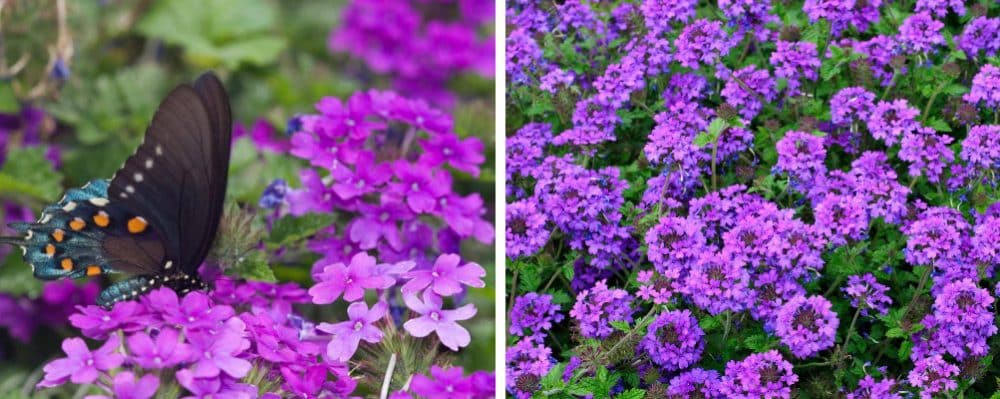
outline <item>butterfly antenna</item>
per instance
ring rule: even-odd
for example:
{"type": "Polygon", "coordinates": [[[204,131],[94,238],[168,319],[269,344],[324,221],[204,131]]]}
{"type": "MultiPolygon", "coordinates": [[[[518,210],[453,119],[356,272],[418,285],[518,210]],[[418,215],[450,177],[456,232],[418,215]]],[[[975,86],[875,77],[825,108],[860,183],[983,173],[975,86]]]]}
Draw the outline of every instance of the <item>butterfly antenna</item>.
{"type": "Polygon", "coordinates": [[[17,246],[23,246],[28,245],[24,237],[18,236],[0,236],[0,244],[5,244],[17,246]]]}

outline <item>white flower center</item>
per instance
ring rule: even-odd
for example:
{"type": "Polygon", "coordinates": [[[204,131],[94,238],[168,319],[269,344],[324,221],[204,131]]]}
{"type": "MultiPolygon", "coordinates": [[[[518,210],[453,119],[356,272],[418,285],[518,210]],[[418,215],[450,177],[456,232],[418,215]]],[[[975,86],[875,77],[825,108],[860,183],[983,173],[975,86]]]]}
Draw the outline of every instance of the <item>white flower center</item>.
{"type": "Polygon", "coordinates": [[[363,327],[363,323],[359,321],[355,323],[354,328],[355,331],[361,331],[363,327]]]}

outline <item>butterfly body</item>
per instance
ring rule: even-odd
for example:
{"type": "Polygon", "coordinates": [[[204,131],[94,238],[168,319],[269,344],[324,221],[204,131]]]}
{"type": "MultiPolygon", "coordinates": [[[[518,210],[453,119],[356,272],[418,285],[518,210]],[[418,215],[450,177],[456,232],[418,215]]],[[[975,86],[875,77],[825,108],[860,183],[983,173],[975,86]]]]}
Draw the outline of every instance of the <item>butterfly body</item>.
{"type": "Polygon", "coordinates": [[[94,180],[79,189],[69,189],[61,200],[44,208],[39,219],[33,223],[19,223],[11,225],[23,235],[19,238],[5,237],[2,241],[20,246],[36,277],[45,280],[90,277],[106,274],[122,273],[131,276],[108,287],[99,295],[98,304],[107,307],[117,302],[131,299],[156,287],[165,286],[180,292],[205,288],[205,284],[197,277],[197,269],[205,258],[217,232],[227,181],[231,131],[231,119],[228,97],[215,75],[205,74],[192,85],[182,85],[173,90],[161,104],[148,129],[143,143],[110,180],[94,180]]]}

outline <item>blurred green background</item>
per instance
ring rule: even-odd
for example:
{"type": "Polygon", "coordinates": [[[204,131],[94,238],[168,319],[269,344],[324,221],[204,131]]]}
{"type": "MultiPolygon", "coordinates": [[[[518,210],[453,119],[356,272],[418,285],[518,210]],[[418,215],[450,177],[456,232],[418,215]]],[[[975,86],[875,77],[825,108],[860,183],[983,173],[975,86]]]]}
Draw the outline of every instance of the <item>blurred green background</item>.
{"type": "MultiPolygon", "coordinates": [[[[7,157],[0,171],[0,200],[5,202],[4,221],[18,204],[35,210],[59,198],[65,188],[76,187],[94,178],[109,178],[138,145],[159,101],[175,85],[192,80],[206,70],[213,70],[223,79],[231,98],[235,120],[249,129],[257,120],[265,120],[281,139],[291,116],[314,112],[313,104],[325,96],[349,97],[355,91],[373,88],[389,89],[390,79],[371,72],[362,61],[328,50],[327,37],[338,24],[345,1],[190,0],[106,0],[0,0],[0,114],[16,114],[32,107],[43,110],[40,147],[21,146],[18,131],[3,131],[7,157]],[[59,168],[45,161],[43,150],[54,147],[61,155],[59,168]]],[[[481,193],[488,208],[487,220],[494,220],[494,80],[470,73],[453,77],[447,84],[458,100],[452,113],[459,136],[477,136],[485,143],[487,159],[479,179],[456,173],[456,192],[481,193]]],[[[280,177],[294,187],[298,187],[297,174],[306,163],[287,155],[258,151],[246,137],[235,143],[228,194],[231,201],[254,205],[267,184],[280,177]]],[[[17,345],[0,326],[0,372],[0,399],[23,390],[25,381],[36,380],[43,362],[59,354],[60,338],[77,334],[70,329],[39,328],[29,346],[17,345]]],[[[477,317],[466,325],[473,335],[473,344],[454,360],[468,370],[494,369],[494,246],[466,244],[463,257],[488,269],[487,288],[470,291],[469,300],[480,308],[477,317]]],[[[28,298],[39,295],[41,285],[16,253],[0,266],[0,293],[28,298]]],[[[272,264],[279,279],[309,285],[309,258],[272,264]]]]}

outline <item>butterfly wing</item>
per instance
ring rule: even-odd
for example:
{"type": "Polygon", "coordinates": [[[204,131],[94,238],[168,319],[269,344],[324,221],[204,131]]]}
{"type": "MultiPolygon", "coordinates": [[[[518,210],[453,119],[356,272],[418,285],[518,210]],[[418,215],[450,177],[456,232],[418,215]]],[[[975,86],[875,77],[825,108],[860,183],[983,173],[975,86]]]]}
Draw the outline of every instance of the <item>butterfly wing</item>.
{"type": "MultiPolygon", "coordinates": [[[[231,117],[228,98],[222,85],[214,75],[206,74],[197,80],[194,85],[182,85],[173,90],[160,105],[148,129],[143,143],[111,180],[108,190],[109,200],[125,209],[131,215],[143,218],[162,240],[165,254],[161,268],[167,270],[177,267],[183,272],[193,276],[207,254],[215,237],[221,216],[227,181],[231,133],[231,117]]],[[[105,249],[114,257],[122,259],[139,259],[144,257],[143,242],[138,236],[125,235],[114,241],[108,240],[105,249]]]]}

